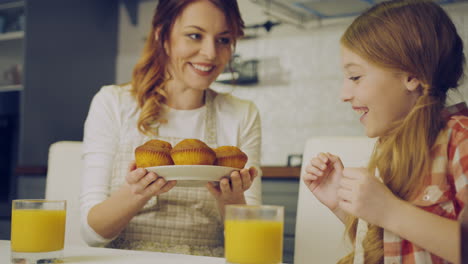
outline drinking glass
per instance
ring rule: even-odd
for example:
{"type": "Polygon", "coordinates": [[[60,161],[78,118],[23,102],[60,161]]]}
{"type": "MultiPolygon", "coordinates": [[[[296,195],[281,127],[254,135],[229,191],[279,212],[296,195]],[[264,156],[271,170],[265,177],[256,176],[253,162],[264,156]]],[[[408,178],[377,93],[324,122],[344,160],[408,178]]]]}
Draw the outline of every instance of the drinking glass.
{"type": "Polygon", "coordinates": [[[229,205],[226,206],[225,223],[225,254],[226,262],[230,264],[277,264],[282,262],[283,235],[284,217],[284,206],[267,206],[229,205]]]}
{"type": "Polygon", "coordinates": [[[23,264],[34,263],[58,263],[63,257],[63,253],[65,233],[66,209],[66,201],[62,200],[13,200],[12,208],[11,231],[11,263],[19,263],[23,264]]]}

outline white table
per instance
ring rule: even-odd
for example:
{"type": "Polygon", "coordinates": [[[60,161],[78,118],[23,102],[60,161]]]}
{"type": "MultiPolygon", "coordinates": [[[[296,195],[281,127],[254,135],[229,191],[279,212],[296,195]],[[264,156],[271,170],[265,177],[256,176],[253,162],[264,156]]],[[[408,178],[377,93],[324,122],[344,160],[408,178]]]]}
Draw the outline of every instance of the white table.
{"type": "MultiPolygon", "coordinates": [[[[123,264],[127,263],[136,264],[158,263],[165,264],[224,264],[226,259],[222,258],[208,257],[165,253],[141,251],[125,250],[87,247],[83,246],[69,246],[65,245],[64,254],[64,263],[104,264],[123,264]]],[[[6,264],[10,263],[10,241],[0,240],[0,264],[6,264]]]]}

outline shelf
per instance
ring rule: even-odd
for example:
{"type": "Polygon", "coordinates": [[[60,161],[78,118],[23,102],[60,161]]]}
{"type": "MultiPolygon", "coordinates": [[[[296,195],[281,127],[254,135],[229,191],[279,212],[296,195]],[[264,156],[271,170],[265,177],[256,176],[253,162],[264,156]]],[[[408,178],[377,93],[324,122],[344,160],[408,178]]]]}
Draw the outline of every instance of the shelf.
{"type": "Polygon", "coordinates": [[[9,9],[22,8],[24,7],[24,1],[10,1],[4,2],[0,1],[0,10],[5,10],[9,9]]]}
{"type": "Polygon", "coordinates": [[[22,91],[23,87],[22,85],[0,85],[0,92],[5,92],[18,91],[22,91]]]}
{"type": "Polygon", "coordinates": [[[16,31],[18,32],[1,33],[0,34],[0,41],[14,40],[17,39],[23,39],[24,35],[24,31],[16,31]]]}

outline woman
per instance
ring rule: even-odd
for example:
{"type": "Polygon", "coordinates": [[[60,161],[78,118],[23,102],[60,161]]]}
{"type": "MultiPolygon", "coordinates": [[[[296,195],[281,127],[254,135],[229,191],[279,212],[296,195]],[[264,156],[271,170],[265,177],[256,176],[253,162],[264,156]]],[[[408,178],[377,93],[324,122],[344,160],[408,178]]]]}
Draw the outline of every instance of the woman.
{"type": "Polygon", "coordinates": [[[83,237],[92,247],[105,245],[115,248],[138,249],[202,255],[223,256],[223,235],[222,216],[226,204],[261,204],[261,192],[259,170],[261,131],[258,111],[253,103],[227,95],[217,94],[208,88],[221,72],[231,57],[236,41],[243,33],[243,24],[236,1],[212,0],[160,0],[153,18],[152,28],[142,56],[134,71],[131,85],[103,87],[93,99],[85,125],[84,146],[84,176],[81,203],[83,237]],[[168,181],[152,172],[136,167],[133,161],[136,147],[151,139],[159,139],[167,141],[173,145],[186,138],[196,138],[202,140],[212,147],[227,145],[239,146],[249,157],[246,168],[232,173],[230,179],[221,179],[219,187],[209,183],[206,187],[177,187],[175,181],[168,181]]]}
{"type": "Polygon", "coordinates": [[[345,78],[340,98],[345,102],[349,102],[360,115],[368,137],[379,137],[367,168],[344,168],[339,157],[329,153],[321,153],[310,161],[303,179],[311,192],[346,224],[348,234],[355,247],[351,254],[342,259],[338,263],[459,263],[459,230],[457,219],[463,207],[464,198],[467,194],[468,150],[468,112],[464,103],[444,109],[448,90],[456,88],[463,73],[464,63],[463,44],[452,22],[443,9],[431,1],[400,0],[380,3],[356,18],[341,38],[342,62],[345,78]]]}

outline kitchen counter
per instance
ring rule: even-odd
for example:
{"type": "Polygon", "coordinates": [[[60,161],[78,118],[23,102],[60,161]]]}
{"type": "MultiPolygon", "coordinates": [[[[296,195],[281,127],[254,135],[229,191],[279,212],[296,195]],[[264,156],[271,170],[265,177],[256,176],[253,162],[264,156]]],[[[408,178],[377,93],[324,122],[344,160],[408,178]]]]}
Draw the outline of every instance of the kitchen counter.
{"type": "MultiPolygon", "coordinates": [[[[268,179],[299,179],[300,175],[301,167],[297,167],[275,166],[263,166],[261,167],[263,174],[263,178],[268,179]]],[[[47,167],[39,166],[24,166],[22,167],[17,167],[15,171],[15,175],[26,175],[33,176],[31,175],[44,176],[47,174],[47,167]]]]}
{"type": "Polygon", "coordinates": [[[302,167],[296,167],[276,166],[263,166],[261,167],[263,174],[262,178],[267,179],[293,179],[297,180],[300,178],[301,168],[302,167]]]}

